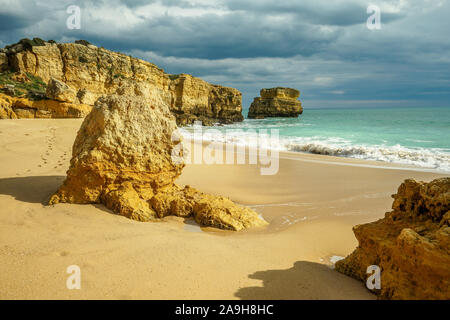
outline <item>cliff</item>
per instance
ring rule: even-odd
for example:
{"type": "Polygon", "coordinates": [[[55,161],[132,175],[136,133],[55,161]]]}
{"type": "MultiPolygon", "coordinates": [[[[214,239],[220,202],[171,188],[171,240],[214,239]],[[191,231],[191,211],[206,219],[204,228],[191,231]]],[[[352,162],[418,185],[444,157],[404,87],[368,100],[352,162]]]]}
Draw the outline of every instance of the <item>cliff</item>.
{"type": "Polygon", "coordinates": [[[336,263],[336,270],[353,277],[365,281],[368,276],[367,267],[371,265],[378,265],[381,269],[381,289],[375,291],[382,299],[450,299],[450,178],[441,178],[428,183],[407,180],[399,186],[397,194],[393,195],[394,200],[391,212],[386,213],[385,218],[367,224],[355,226],[353,230],[359,244],[355,251],[346,258],[336,263]]]}
{"type": "Polygon", "coordinates": [[[79,130],[73,146],[72,157],[66,180],[56,193],[50,199],[49,204],[64,203],[101,203],[116,213],[138,221],[154,221],[169,215],[176,215],[182,217],[194,217],[198,224],[238,231],[246,228],[262,226],[268,224],[251,209],[237,205],[227,198],[205,194],[188,186],[181,188],[174,183],[185,165],[172,160],[172,150],[176,144],[171,139],[176,127],[175,119],[170,112],[162,90],[153,87],[147,100],[143,100],[143,94],[118,96],[112,95],[98,99],[95,106],[85,119],[79,130]]]}
{"type": "Polygon", "coordinates": [[[276,87],[278,88],[262,89],[260,92],[261,97],[256,97],[249,108],[248,118],[253,119],[262,119],[266,117],[296,117],[303,112],[301,103],[298,99],[300,95],[299,91],[295,89],[276,87]]]}
{"type": "MultiPolygon", "coordinates": [[[[152,63],[94,46],[84,41],[75,41],[78,43],[64,43],[46,42],[36,38],[32,40],[22,40],[17,44],[6,47],[0,51],[0,73],[9,70],[19,74],[28,74],[41,79],[46,85],[53,78],[64,83],[76,92],[76,103],[93,106],[96,100],[103,95],[116,94],[119,88],[128,87],[130,93],[142,91],[146,92],[153,88],[161,90],[163,98],[168,105],[171,111],[176,117],[178,124],[189,124],[196,120],[200,120],[209,125],[217,122],[226,123],[243,120],[242,112],[242,95],[237,89],[229,88],[211,84],[187,74],[175,75],[169,75],[152,63]]],[[[148,94],[142,96],[147,99],[148,94]]]]}

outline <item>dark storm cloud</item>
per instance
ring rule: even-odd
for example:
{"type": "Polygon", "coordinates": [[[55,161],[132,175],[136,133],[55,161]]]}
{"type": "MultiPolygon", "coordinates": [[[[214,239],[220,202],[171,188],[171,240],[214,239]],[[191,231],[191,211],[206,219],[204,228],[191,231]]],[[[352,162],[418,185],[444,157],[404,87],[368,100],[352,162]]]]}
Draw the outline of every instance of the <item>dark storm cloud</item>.
{"type": "MultiPolygon", "coordinates": [[[[69,30],[65,28],[65,9],[72,1],[59,1],[56,6],[47,5],[47,14],[40,15],[41,23],[49,26],[36,29],[53,38],[74,37],[86,38],[115,50],[137,49],[153,51],[166,56],[186,57],[210,59],[261,57],[290,57],[298,55],[309,56],[319,53],[326,53],[328,48],[334,44],[343,30],[335,26],[363,25],[367,16],[364,6],[359,2],[350,2],[342,6],[331,5],[323,1],[234,1],[218,2],[214,7],[214,2],[194,3],[187,1],[134,1],[130,0],[110,1],[83,1],[76,2],[82,9],[83,26],[81,30],[69,30]],[[104,12],[108,6],[112,8],[121,6],[137,19],[139,23],[131,24],[127,27],[117,28],[112,24],[123,19],[123,11],[104,12]],[[190,16],[174,15],[169,12],[178,9],[196,9],[221,8],[226,14],[220,15],[206,11],[204,14],[190,16]],[[168,10],[157,16],[147,17],[138,9],[153,4],[164,5],[168,10]],[[57,23],[59,28],[52,27],[57,23]]],[[[18,16],[5,18],[5,27],[1,30],[13,30],[28,26],[35,13],[28,10],[18,16]]],[[[384,13],[383,18],[385,23],[388,14],[384,13]]],[[[24,33],[17,30],[17,34],[24,33]]]]}
{"type": "MultiPolygon", "coordinates": [[[[290,0],[280,1],[256,0],[246,1],[232,0],[226,2],[229,8],[235,10],[240,10],[257,13],[264,15],[268,13],[276,13],[295,14],[299,20],[315,24],[326,25],[347,26],[359,24],[367,19],[366,9],[368,4],[362,1],[354,2],[348,1],[346,4],[338,1],[294,1],[290,0]]],[[[387,13],[383,13],[383,19],[385,23],[401,18],[402,14],[387,13]]]]}
{"type": "Polygon", "coordinates": [[[0,30],[4,31],[8,31],[16,29],[20,29],[29,26],[35,22],[33,19],[30,19],[26,17],[17,16],[12,14],[0,13],[0,30]]]}
{"type": "Polygon", "coordinates": [[[373,104],[391,103],[418,104],[424,103],[447,104],[450,99],[450,43],[445,31],[450,30],[450,6],[448,1],[434,0],[425,2],[418,0],[383,0],[375,1],[381,8],[382,30],[369,31],[365,25],[368,15],[366,11],[368,3],[357,0],[326,1],[322,0],[293,1],[244,0],[176,0],[163,1],[125,0],[64,0],[60,1],[0,0],[0,44],[5,45],[25,37],[38,37],[60,41],[83,39],[112,50],[126,52],[151,61],[171,73],[190,73],[213,82],[239,88],[244,93],[244,105],[248,105],[251,99],[258,94],[260,88],[279,85],[300,88],[306,106],[337,105],[350,103],[373,104]],[[68,16],[65,10],[71,4],[80,5],[82,12],[82,29],[70,30],[64,25],[68,16]]]}
{"type": "Polygon", "coordinates": [[[162,55],[211,59],[221,59],[229,57],[241,58],[256,57],[286,57],[298,55],[309,56],[325,49],[328,44],[336,39],[338,32],[322,32],[320,28],[297,21],[288,26],[284,25],[274,25],[243,13],[237,13],[232,15],[220,16],[207,15],[200,17],[159,17],[144,22],[131,29],[124,32],[124,37],[118,37],[106,35],[90,36],[97,41],[101,41],[109,46],[117,49],[124,48],[131,48],[155,51],[162,55]],[[141,30],[148,30],[148,32],[138,32],[141,30]]]}

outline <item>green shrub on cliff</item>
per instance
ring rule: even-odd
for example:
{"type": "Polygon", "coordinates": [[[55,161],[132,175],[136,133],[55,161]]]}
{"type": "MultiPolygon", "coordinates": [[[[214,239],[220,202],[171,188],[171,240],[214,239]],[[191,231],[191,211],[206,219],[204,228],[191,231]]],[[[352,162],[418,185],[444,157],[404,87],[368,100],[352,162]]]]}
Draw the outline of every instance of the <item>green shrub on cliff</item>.
{"type": "Polygon", "coordinates": [[[15,96],[20,96],[27,95],[34,100],[44,98],[47,87],[47,84],[39,77],[33,75],[29,73],[22,74],[21,78],[25,81],[18,81],[17,77],[21,75],[13,72],[6,72],[4,73],[0,73],[0,85],[13,85],[15,89],[15,96]]]}
{"type": "Polygon", "coordinates": [[[178,74],[170,74],[169,77],[170,80],[174,80],[178,79],[180,75],[178,74]]]}
{"type": "Polygon", "coordinates": [[[88,59],[84,56],[80,56],[78,60],[79,60],[79,62],[83,63],[87,63],[88,61],[88,59]]]}

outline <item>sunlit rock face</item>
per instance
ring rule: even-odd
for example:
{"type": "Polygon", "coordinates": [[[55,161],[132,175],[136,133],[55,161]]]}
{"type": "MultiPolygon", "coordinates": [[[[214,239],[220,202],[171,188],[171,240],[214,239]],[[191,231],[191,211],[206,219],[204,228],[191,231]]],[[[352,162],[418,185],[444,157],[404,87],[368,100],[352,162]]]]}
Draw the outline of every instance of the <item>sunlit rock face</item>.
{"type": "Polygon", "coordinates": [[[15,97],[0,93],[0,119],[34,118],[83,118],[92,110],[92,106],[84,104],[64,102],[50,99],[40,100],[31,100],[27,98],[15,97]]]}
{"type": "Polygon", "coordinates": [[[298,117],[303,111],[301,103],[298,99],[300,95],[299,91],[295,89],[277,87],[279,88],[263,89],[260,92],[260,97],[256,97],[250,107],[248,115],[248,118],[253,119],[262,119],[268,117],[298,117]]]}
{"type": "Polygon", "coordinates": [[[253,210],[235,204],[227,198],[205,194],[188,186],[183,188],[176,185],[175,180],[181,173],[184,165],[172,162],[172,150],[176,144],[172,140],[172,135],[176,128],[175,120],[165,100],[164,92],[154,89],[148,99],[126,95],[121,96],[113,95],[100,98],[91,112],[85,119],[78,133],[73,146],[72,157],[66,180],[56,193],[49,200],[50,205],[62,202],[85,204],[85,203],[102,203],[115,212],[138,221],[153,221],[168,215],[174,215],[184,217],[194,217],[197,222],[203,225],[232,230],[237,230],[267,225],[253,210]]]}
{"type": "MultiPolygon", "coordinates": [[[[41,78],[45,83],[49,83],[52,78],[61,82],[75,90],[78,101],[65,101],[93,105],[97,99],[103,95],[116,94],[119,88],[126,86],[132,88],[137,88],[146,91],[141,97],[145,98],[151,90],[158,89],[165,92],[164,96],[171,112],[175,115],[178,124],[183,125],[201,121],[208,126],[214,123],[230,123],[243,120],[242,111],[242,94],[237,89],[214,85],[200,79],[187,74],[173,75],[166,74],[162,69],[151,63],[123,54],[96,47],[86,42],[72,43],[51,43],[40,40],[27,41],[7,47],[0,52],[0,70],[10,67],[12,71],[32,74],[41,78]]],[[[72,100],[74,95],[69,95],[72,100]]]]}
{"type": "Polygon", "coordinates": [[[336,270],[366,282],[368,276],[367,269],[369,265],[378,265],[381,269],[381,288],[375,291],[382,299],[450,299],[450,177],[435,180],[429,183],[419,182],[409,179],[400,185],[397,194],[393,195],[394,200],[391,212],[386,213],[385,218],[371,223],[355,226],[353,230],[359,243],[357,249],[345,259],[336,263],[336,270]]]}

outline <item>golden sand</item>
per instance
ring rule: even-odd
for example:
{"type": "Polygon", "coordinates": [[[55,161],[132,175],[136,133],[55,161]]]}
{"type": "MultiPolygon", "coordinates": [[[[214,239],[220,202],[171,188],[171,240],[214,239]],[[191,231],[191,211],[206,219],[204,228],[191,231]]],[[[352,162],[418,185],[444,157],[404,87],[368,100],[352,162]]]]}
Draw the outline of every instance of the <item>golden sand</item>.
{"type": "Polygon", "coordinates": [[[391,196],[406,177],[427,181],[444,175],[381,163],[315,155],[282,153],[278,175],[261,177],[258,165],[188,165],[177,183],[188,184],[209,193],[229,196],[232,200],[252,207],[271,224],[267,228],[242,232],[220,231],[208,228],[201,229],[190,220],[170,216],[159,223],[141,223],[113,214],[101,205],[84,205],[62,204],[46,207],[45,202],[64,180],[71,155],[71,148],[82,119],[48,120],[1,120],[0,126],[0,299],[365,299],[375,299],[361,283],[331,269],[331,257],[348,255],[357,244],[351,229],[353,225],[380,219],[392,204],[391,196]],[[66,288],[67,268],[72,264],[81,268],[81,290],[70,290],[66,288]]]}

